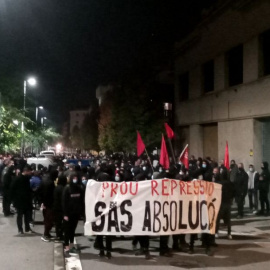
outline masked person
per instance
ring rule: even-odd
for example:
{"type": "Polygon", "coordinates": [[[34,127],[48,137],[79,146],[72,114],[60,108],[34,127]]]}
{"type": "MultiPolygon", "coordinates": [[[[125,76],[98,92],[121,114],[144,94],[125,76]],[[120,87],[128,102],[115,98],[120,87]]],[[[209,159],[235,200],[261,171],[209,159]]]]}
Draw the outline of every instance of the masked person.
{"type": "Polygon", "coordinates": [[[78,254],[78,251],[74,245],[74,241],[75,231],[77,227],[78,222],[80,218],[83,213],[82,212],[84,208],[84,200],[83,191],[79,181],[78,175],[75,174],[71,176],[69,185],[64,188],[62,200],[63,209],[64,229],[64,248],[65,256],[71,255],[78,254]]]}
{"type": "Polygon", "coordinates": [[[235,196],[237,204],[238,212],[237,218],[243,218],[244,212],[244,201],[248,191],[248,175],[245,171],[244,168],[243,163],[239,163],[238,166],[238,171],[236,175],[234,183],[235,185],[235,196]]]}
{"type": "Polygon", "coordinates": [[[30,228],[30,223],[32,211],[32,195],[30,185],[30,180],[31,174],[32,172],[30,167],[25,167],[23,170],[22,174],[16,177],[12,183],[11,188],[11,196],[14,203],[14,205],[17,210],[17,225],[19,233],[19,234],[23,234],[24,233],[23,228],[23,219],[24,217],[24,221],[25,231],[26,233],[30,233],[32,232],[30,228]]]}
{"type": "Polygon", "coordinates": [[[63,175],[62,175],[58,177],[58,180],[56,188],[54,189],[54,193],[53,210],[55,222],[56,235],[56,239],[55,242],[62,242],[63,240],[63,215],[62,198],[64,187],[66,186],[67,182],[67,178],[63,175]]]}
{"type": "Polygon", "coordinates": [[[256,171],[255,170],[253,165],[251,164],[249,165],[249,169],[247,172],[249,178],[248,179],[248,191],[249,205],[250,211],[254,213],[254,214],[257,213],[258,209],[258,197],[257,192],[258,194],[258,189],[259,173],[256,171]]]}

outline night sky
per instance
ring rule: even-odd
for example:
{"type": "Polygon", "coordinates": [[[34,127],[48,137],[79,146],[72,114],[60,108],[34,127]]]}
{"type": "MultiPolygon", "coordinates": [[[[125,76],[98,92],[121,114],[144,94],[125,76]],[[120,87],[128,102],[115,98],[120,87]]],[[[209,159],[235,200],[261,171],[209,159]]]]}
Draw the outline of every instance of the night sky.
{"type": "Polygon", "coordinates": [[[151,65],[162,60],[168,56],[168,52],[172,50],[174,42],[180,39],[200,18],[202,8],[209,6],[214,0],[192,0],[186,1],[176,0],[73,0],[0,0],[0,72],[2,76],[15,76],[23,79],[33,74],[38,80],[38,85],[34,91],[37,101],[47,109],[47,116],[59,124],[68,118],[68,111],[75,108],[85,107],[92,102],[95,96],[95,89],[99,84],[115,81],[145,62],[151,65]]]}

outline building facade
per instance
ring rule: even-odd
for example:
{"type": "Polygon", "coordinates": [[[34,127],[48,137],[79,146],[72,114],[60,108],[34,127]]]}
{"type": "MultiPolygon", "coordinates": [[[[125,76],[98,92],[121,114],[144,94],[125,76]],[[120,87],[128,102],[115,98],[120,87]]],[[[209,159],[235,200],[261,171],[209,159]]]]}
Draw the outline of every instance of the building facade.
{"type": "Polygon", "coordinates": [[[180,135],[179,141],[182,148],[187,142],[190,147],[190,153],[198,157],[210,156],[216,160],[224,159],[225,145],[228,140],[230,158],[243,163],[246,167],[250,164],[254,164],[258,170],[262,160],[270,161],[270,16],[270,1],[264,0],[229,0],[220,2],[188,36],[176,45],[175,80],[175,125],[180,135]]]}
{"type": "Polygon", "coordinates": [[[90,113],[90,109],[86,110],[79,109],[81,110],[76,110],[70,111],[70,134],[72,134],[72,132],[75,126],[79,127],[80,129],[84,121],[86,115],[90,113]]]}

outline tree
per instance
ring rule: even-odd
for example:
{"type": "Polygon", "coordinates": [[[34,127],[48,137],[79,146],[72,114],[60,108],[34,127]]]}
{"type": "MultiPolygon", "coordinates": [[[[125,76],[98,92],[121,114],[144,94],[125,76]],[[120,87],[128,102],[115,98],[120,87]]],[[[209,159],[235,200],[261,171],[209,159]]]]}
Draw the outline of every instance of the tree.
{"type": "Polygon", "coordinates": [[[101,108],[101,112],[99,125],[100,133],[99,144],[102,149],[114,151],[135,152],[136,148],[136,130],[139,130],[146,145],[150,148],[154,148],[160,144],[160,134],[163,129],[163,125],[164,121],[163,116],[163,109],[160,102],[152,98],[152,91],[146,91],[151,89],[143,87],[137,83],[133,85],[128,85],[116,88],[109,95],[104,103],[104,107],[101,108]]]}
{"type": "Polygon", "coordinates": [[[111,119],[112,103],[113,93],[114,92],[110,91],[106,93],[106,94],[103,101],[100,106],[99,111],[98,132],[99,130],[98,142],[100,149],[106,150],[110,150],[110,147],[109,138],[111,138],[111,127],[110,129],[111,119]]]}
{"type": "Polygon", "coordinates": [[[26,133],[25,138],[25,142],[27,146],[26,148],[28,148],[30,152],[33,152],[33,149],[36,149],[38,153],[39,151],[39,150],[43,149],[45,144],[47,144],[51,145],[56,140],[54,139],[59,139],[60,135],[61,134],[56,133],[51,127],[47,128],[48,127],[42,127],[34,126],[32,130],[27,130],[26,133]]]}
{"type": "Polygon", "coordinates": [[[15,152],[19,150],[21,146],[21,137],[22,139],[21,124],[22,122],[27,123],[31,122],[30,118],[25,117],[23,113],[19,110],[15,108],[6,106],[1,106],[0,109],[0,151],[3,152],[3,151],[8,152],[10,151],[15,152]]]}

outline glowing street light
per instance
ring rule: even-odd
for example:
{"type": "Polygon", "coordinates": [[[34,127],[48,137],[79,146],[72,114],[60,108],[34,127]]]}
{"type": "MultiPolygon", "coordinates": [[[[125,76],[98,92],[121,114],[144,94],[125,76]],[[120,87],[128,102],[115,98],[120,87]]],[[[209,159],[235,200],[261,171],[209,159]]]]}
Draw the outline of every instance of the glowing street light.
{"type": "Polygon", "coordinates": [[[36,79],[34,78],[29,78],[27,81],[29,85],[34,86],[36,85],[36,79]]]}
{"type": "Polygon", "coordinates": [[[56,144],[56,152],[59,153],[61,152],[62,148],[62,147],[61,143],[57,143],[59,144],[56,144]]]}

